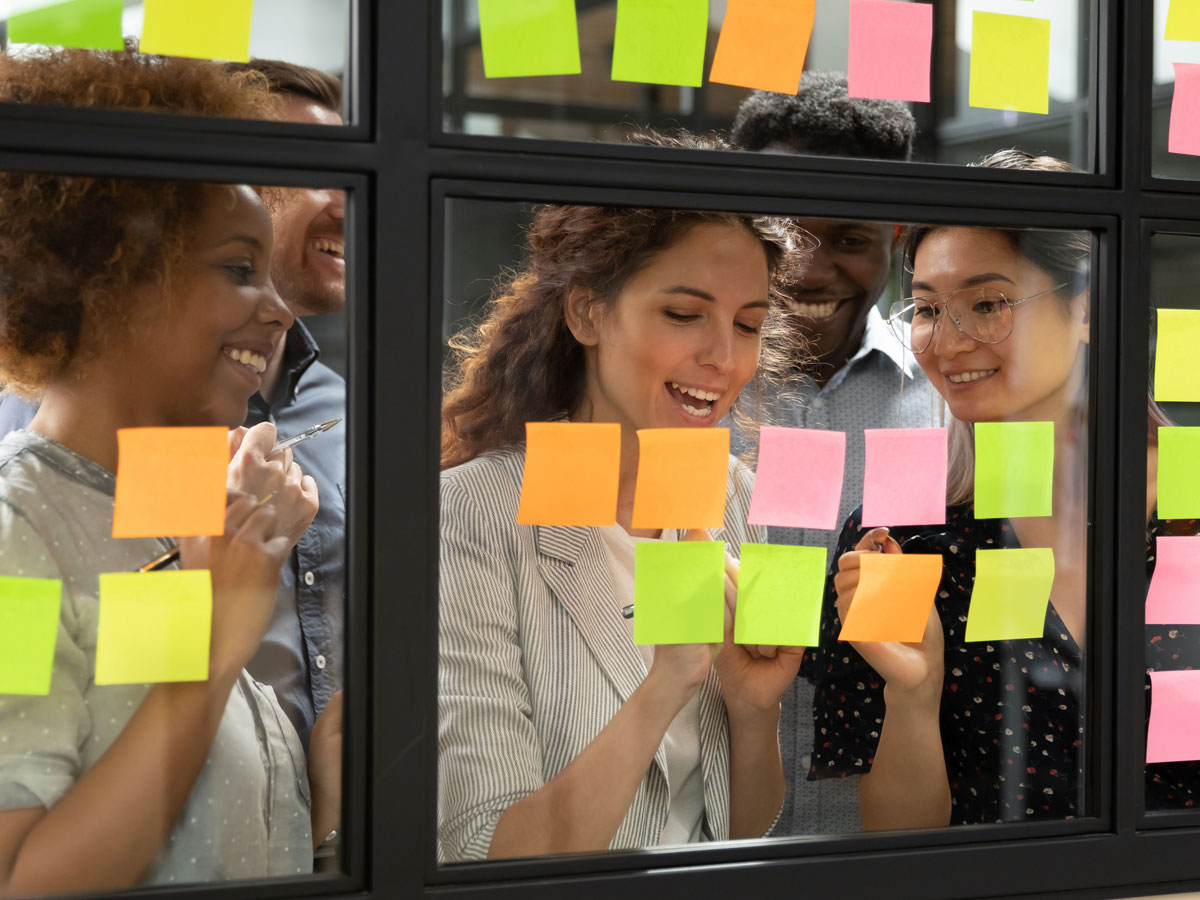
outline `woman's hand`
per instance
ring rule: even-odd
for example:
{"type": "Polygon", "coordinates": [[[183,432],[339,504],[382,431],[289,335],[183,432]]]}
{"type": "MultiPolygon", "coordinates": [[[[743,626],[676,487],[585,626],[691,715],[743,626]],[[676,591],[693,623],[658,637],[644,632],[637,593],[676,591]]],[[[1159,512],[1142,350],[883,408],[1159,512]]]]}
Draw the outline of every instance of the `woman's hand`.
{"type": "Polygon", "coordinates": [[[314,725],[309,742],[308,771],[312,801],[312,835],[314,847],[318,846],[330,832],[339,827],[341,808],[343,709],[343,692],[339,689],[332,696],[314,725]]]}
{"type": "Polygon", "coordinates": [[[231,460],[227,476],[227,489],[232,492],[244,493],[260,499],[269,496],[281,523],[281,532],[289,537],[292,547],[298,541],[314,518],[318,509],[318,491],[315,479],[303,473],[299,465],[295,463],[290,448],[277,454],[271,451],[278,435],[273,423],[263,422],[249,429],[237,428],[230,431],[231,460]]]}
{"type": "MultiPolygon", "coordinates": [[[[902,694],[935,703],[939,702],[944,671],[944,633],[935,606],[930,612],[922,640],[916,643],[902,642],[851,642],[852,646],[886,682],[889,699],[902,694]]],[[[838,561],[838,571],[834,578],[839,619],[844,623],[859,582],[862,554],[877,552],[896,554],[902,553],[900,546],[887,532],[887,528],[876,528],[866,533],[853,550],[842,555],[838,561]]]]}

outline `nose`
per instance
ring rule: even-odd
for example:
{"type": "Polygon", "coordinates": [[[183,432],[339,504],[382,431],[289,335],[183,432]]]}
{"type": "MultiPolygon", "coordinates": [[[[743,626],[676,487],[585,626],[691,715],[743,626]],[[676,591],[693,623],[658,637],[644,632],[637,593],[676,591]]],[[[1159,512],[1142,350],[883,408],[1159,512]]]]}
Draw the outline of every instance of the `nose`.
{"type": "Polygon", "coordinates": [[[973,349],[977,342],[959,329],[947,311],[939,319],[935,327],[931,348],[936,355],[945,359],[973,349]]]}
{"type": "Polygon", "coordinates": [[[281,331],[288,331],[294,323],[295,317],[283,301],[274,286],[273,282],[268,279],[262,292],[256,311],[256,317],[259,322],[281,331]]]}
{"type": "Polygon", "coordinates": [[[714,369],[717,373],[724,374],[732,370],[734,365],[733,323],[719,323],[715,322],[707,331],[704,344],[699,355],[698,361],[700,365],[714,369]]]}

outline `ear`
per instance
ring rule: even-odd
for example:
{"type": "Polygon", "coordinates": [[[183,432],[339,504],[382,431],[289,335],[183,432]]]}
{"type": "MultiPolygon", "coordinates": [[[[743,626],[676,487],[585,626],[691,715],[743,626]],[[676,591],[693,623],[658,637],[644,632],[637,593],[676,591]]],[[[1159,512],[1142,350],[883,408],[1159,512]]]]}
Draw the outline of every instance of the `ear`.
{"type": "Polygon", "coordinates": [[[585,346],[595,346],[599,340],[598,308],[593,299],[591,292],[582,287],[574,286],[569,289],[564,311],[566,325],[578,342],[585,346]]]}
{"type": "Polygon", "coordinates": [[[1084,289],[1072,301],[1079,327],[1079,339],[1081,343],[1090,344],[1090,293],[1089,289],[1084,289]]]}

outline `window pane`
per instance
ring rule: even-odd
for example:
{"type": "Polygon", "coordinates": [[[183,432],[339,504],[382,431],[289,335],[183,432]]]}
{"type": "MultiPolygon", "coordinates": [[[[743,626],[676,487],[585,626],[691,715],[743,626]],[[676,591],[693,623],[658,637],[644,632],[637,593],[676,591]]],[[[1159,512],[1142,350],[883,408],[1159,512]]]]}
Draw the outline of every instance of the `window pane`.
{"type": "Polygon", "coordinates": [[[762,221],[727,213],[564,206],[453,199],[447,202],[440,591],[439,857],[443,862],[741,838],[1056,819],[1089,815],[1093,800],[1084,791],[1086,691],[1088,298],[1093,239],[1087,231],[1009,230],[798,218],[795,249],[778,262],[762,221]],[[708,670],[708,653],[687,641],[720,641],[723,591],[736,600],[732,639],[708,670]],[[741,562],[738,587],[725,586],[720,562],[702,556],[710,538],[741,562]],[[709,445],[707,427],[730,427],[734,463],[709,445]],[[715,524],[692,502],[712,491],[725,503],[715,524]],[[763,313],[773,275],[796,268],[763,313]],[[667,439],[684,442],[661,458],[654,449],[667,439]],[[906,233],[911,275],[901,277],[906,233]],[[670,512],[647,511],[656,496],[670,512]],[[707,453],[721,464],[703,475],[707,453]]]}
{"type": "Polygon", "coordinates": [[[1095,125],[1089,112],[1095,52],[1089,2],[1071,0],[1018,10],[1002,1],[935,3],[921,44],[921,20],[900,14],[874,45],[868,29],[881,7],[866,5],[860,19],[844,0],[817,0],[806,53],[779,54],[784,71],[789,59],[802,58],[804,75],[744,73],[757,57],[770,55],[761,35],[803,46],[803,25],[779,18],[746,16],[755,3],[713,0],[691,39],[684,36],[689,3],[678,3],[670,41],[672,57],[685,57],[686,77],[661,76],[670,84],[641,82],[625,48],[645,40],[643,60],[650,69],[667,54],[653,45],[654,22],[630,20],[619,30],[616,0],[575,3],[579,69],[570,58],[577,46],[568,4],[541,3],[543,30],[535,31],[528,21],[511,23],[498,12],[480,28],[480,4],[472,0],[443,0],[444,56],[444,129],[450,133],[567,140],[618,142],[644,127],[727,133],[752,90],[722,80],[779,90],[777,78],[799,82],[799,99],[786,100],[796,89],[757,100],[759,121],[748,106],[733,139],[744,149],[968,164],[1003,144],[1061,158],[1083,172],[1094,170],[1095,125]],[[894,102],[847,100],[844,80],[853,53],[867,68],[854,67],[854,89],[857,96],[894,98],[894,102]],[[726,58],[713,74],[714,60],[723,28],[729,32],[726,58]],[[578,74],[513,75],[535,69],[578,74]],[[973,69],[972,49],[978,33],[980,42],[973,69]],[[485,68],[485,39],[488,43],[490,70],[485,68]]]}

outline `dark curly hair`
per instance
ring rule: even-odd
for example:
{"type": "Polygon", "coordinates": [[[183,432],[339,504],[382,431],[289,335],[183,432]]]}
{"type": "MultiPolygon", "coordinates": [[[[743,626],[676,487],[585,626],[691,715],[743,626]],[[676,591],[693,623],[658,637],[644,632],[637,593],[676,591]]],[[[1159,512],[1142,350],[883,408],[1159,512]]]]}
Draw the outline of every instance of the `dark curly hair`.
{"type": "MultiPolygon", "coordinates": [[[[786,221],[738,213],[664,209],[555,205],[535,207],[526,235],[526,256],[523,266],[497,289],[480,323],[452,338],[442,411],[441,466],[447,468],[462,464],[489,450],[524,442],[526,422],[551,420],[570,412],[582,397],[585,371],[583,348],[567,328],[565,302],[573,287],[585,288],[605,304],[613,304],[624,285],[654,256],[676,244],[695,226],[711,224],[741,229],[758,240],[766,255],[773,303],[763,327],[758,376],[739,396],[733,412],[738,425],[751,433],[761,418],[767,392],[795,366],[797,334],[786,322],[780,290],[790,279],[799,251],[798,239],[786,221]]],[[[718,140],[679,134],[639,136],[636,143],[699,149],[724,149],[718,140]]]]}
{"type": "Polygon", "coordinates": [[[905,160],[911,157],[916,126],[914,116],[902,102],[848,97],[847,78],[843,73],[804,72],[796,95],[756,91],[741,102],[732,126],[731,143],[739,149],[757,152],[769,148],[829,156],[905,160]]]}
{"type": "MultiPolygon", "coordinates": [[[[1,172],[0,177],[0,383],[8,390],[34,399],[75,363],[103,351],[106,345],[117,341],[145,311],[133,307],[134,286],[156,282],[169,297],[171,277],[215,187],[198,183],[40,173],[1,172]]],[[[232,74],[210,61],[142,55],[131,52],[98,52],[66,49],[19,56],[0,54],[0,102],[40,105],[130,109],[241,118],[270,118],[277,109],[265,77],[258,73],[232,74]]]]}

